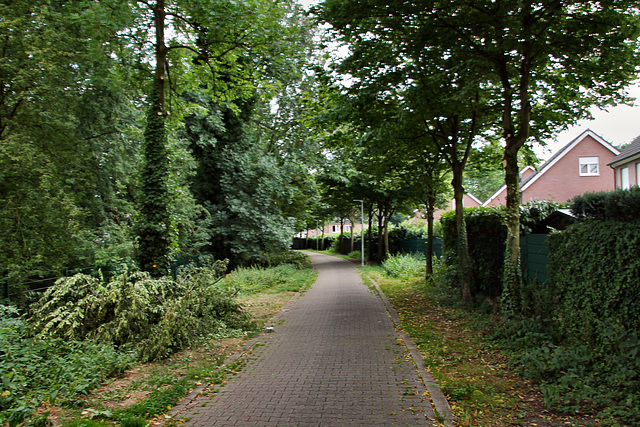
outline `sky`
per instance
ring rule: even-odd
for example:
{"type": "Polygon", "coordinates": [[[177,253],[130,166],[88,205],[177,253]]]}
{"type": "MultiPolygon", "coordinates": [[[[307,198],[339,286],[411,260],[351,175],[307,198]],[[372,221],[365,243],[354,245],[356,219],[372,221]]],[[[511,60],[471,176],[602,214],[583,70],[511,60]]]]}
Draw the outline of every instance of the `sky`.
{"type": "Polygon", "coordinates": [[[543,159],[547,159],[565,145],[578,136],[585,130],[590,129],[597,134],[610,143],[617,146],[623,144],[631,142],[635,137],[640,136],[640,83],[628,89],[629,94],[637,100],[633,106],[620,105],[615,107],[612,107],[605,111],[593,108],[592,113],[595,119],[590,121],[584,120],[579,122],[566,131],[561,133],[553,140],[548,140],[546,148],[536,148],[534,151],[543,159]]]}

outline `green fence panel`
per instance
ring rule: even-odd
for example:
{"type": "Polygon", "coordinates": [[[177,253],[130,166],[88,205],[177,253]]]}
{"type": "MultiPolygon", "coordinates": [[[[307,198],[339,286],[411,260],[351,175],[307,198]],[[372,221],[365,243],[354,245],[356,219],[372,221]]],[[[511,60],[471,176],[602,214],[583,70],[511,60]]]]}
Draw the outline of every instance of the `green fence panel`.
{"type": "MultiPolygon", "coordinates": [[[[411,239],[405,239],[398,242],[398,252],[403,253],[426,253],[427,243],[427,239],[421,238],[413,238],[411,239]]],[[[442,239],[438,238],[434,238],[433,249],[434,255],[439,259],[442,255],[442,239]]]]}
{"type": "Polygon", "coordinates": [[[546,283],[548,278],[549,251],[546,245],[548,234],[529,234],[521,237],[521,257],[523,272],[529,279],[542,283],[546,283]]]}

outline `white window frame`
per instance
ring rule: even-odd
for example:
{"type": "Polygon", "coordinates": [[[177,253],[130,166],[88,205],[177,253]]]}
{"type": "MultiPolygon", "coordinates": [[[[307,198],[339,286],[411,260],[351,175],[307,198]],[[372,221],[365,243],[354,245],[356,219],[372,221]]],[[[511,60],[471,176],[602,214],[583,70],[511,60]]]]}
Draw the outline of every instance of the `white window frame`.
{"type": "Polygon", "coordinates": [[[350,232],[351,230],[351,225],[349,224],[345,224],[344,227],[344,232],[350,232]]]}
{"type": "Polygon", "coordinates": [[[620,169],[620,177],[621,179],[620,184],[620,188],[625,189],[630,189],[629,168],[630,167],[625,167],[620,169]]]}
{"type": "Polygon", "coordinates": [[[599,169],[599,157],[579,157],[579,176],[600,176],[599,169]]]}
{"type": "Polygon", "coordinates": [[[336,224],[335,224],[333,225],[332,226],[332,233],[336,233],[340,232],[340,226],[336,224]]]}
{"type": "Polygon", "coordinates": [[[636,186],[640,186],[640,163],[636,163],[636,179],[635,184],[636,186]]]}

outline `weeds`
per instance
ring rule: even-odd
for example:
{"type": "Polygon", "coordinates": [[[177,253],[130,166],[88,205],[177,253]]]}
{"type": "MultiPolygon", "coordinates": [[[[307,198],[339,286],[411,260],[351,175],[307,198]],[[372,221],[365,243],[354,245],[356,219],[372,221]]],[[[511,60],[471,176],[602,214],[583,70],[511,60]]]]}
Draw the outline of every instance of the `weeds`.
{"type": "Polygon", "coordinates": [[[389,276],[399,278],[407,279],[424,277],[426,266],[425,258],[423,254],[397,254],[391,256],[383,262],[382,266],[389,276]]]}

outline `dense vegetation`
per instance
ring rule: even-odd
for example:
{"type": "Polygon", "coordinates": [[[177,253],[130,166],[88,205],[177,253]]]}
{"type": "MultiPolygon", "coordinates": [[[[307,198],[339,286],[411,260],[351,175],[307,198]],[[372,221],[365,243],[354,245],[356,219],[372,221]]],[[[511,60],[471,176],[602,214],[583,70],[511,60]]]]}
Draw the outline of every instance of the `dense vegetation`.
{"type": "MultiPolygon", "coordinates": [[[[36,409],[45,406],[81,407],[91,391],[107,379],[122,373],[136,364],[164,359],[182,350],[195,348],[230,337],[246,337],[260,329],[240,306],[237,297],[262,292],[296,292],[310,281],[299,279],[301,271],[306,278],[311,270],[308,258],[302,254],[287,253],[272,257],[273,267],[266,269],[255,268],[241,269],[225,276],[226,264],[219,261],[206,266],[186,268],[177,281],[165,277],[156,279],[143,272],[126,272],[107,281],[81,274],[61,279],[25,314],[12,306],[0,305],[0,376],[2,380],[0,396],[0,422],[15,426],[26,420],[33,424],[36,409]]],[[[170,397],[158,398],[170,401],[153,409],[140,405],[142,412],[134,415],[149,418],[173,404],[189,390],[183,379],[179,378],[170,397]]]]}

